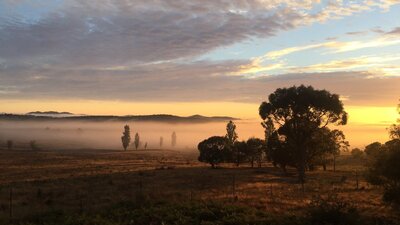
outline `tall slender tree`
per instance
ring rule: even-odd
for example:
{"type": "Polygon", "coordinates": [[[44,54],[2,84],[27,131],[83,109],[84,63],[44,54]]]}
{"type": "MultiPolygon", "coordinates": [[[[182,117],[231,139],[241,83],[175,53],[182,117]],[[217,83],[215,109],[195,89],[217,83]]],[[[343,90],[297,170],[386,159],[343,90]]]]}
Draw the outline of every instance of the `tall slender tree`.
{"type": "Polygon", "coordinates": [[[228,145],[233,146],[236,141],[238,138],[238,136],[236,132],[236,126],[233,121],[229,121],[226,126],[226,130],[227,132],[225,136],[228,142],[228,145]]]}
{"type": "Polygon", "coordinates": [[[125,124],[123,134],[121,137],[121,139],[124,150],[127,150],[127,148],[129,145],[131,140],[130,135],[130,128],[127,124],[126,126],[125,124]]]}
{"type": "Polygon", "coordinates": [[[161,149],[163,145],[163,138],[161,135],[159,142],[159,145],[161,149]]]}
{"type": "Polygon", "coordinates": [[[175,131],[174,130],[171,136],[171,146],[174,147],[176,146],[177,142],[177,136],[175,131]]]}
{"type": "Polygon", "coordinates": [[[238,148],[238,147],[242,147],[244,146],[240,144],[236,144],[236,142],[238,138],[238,136],[236,132],[236,126],[233,121],[229,121],[226,126],[226,136],[225,134],[227,149],[233,154],[231,154],[233,158],[232,161],[237,165],[235,166],[239,166],[241,159],[240,152],[238,148]]]}
{"type": "Polygon", "coordinates": [[[140,143],[140,137],[138,133],[136,133],[135,136],[134,143],[136,151],[139,147],[140,143]]]}

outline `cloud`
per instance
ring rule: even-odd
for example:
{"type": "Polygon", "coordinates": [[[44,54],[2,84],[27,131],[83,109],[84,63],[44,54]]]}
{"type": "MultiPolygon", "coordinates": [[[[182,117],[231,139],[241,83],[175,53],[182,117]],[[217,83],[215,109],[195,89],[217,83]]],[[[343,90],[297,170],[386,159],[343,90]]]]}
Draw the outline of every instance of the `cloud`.
{"type": "Polygon", "coordinates": [[[386,32],[387,35],[398,35],[399,37],[400,33],[400,27],[395,27],[397,28],[394,28],[390,31],[386,32]]]}
{"type": "Polygon", "coordinates": [[[287,55],[298,52],[307,50],[319,48],[328,46],[337,43],[335,42],[326,42],[324,43],[314,44],[302,46],[291,47],[275,51],[273,51],[269,52],[262,57],[264,59],[268,58],[270,59],[274,59],[287,55]]]}
{"type": "Polygon", "coordinates": [[[364,35],[368,33],[368,31],[353,31],[351,32],[346,32],[347,35],[353,36],[364,35]]]}
{"type": "Polygon", "coordinates": [[[249,61],[223,61],[217,62],[199,61],[185,64],[175,64],[169,63],[139,66],[134,66],[129,68],[112,70],[92,69],[76,70],[72,69],[55,71],[46,69],[39,69],[26,74],[9,68],[6,76],[1,77],[0,82],[5,87],[14,87],[6,90],[13,91],[0,93],[0,99],[78,99],[101,100],[119,100],[137,102],[211,102],[215,101],[248,102],[258,103],[265,99],[269,93],[273,92],[276,88],[304,84],[327,90],[345,96],[349,99],[345,104],[390,105],[398,99],[399,94],[400,77],[383,77],[370,71],[314,72],[291,73],[276,75],[272,75],[248,79],[244,76],[226,76],[236,71],[243,65],[249,64],[249,61]]]}
{"type": "Polygon", "coordinates": [[[376,75],[396,76],[400,76],[400,73],[395,74],[397,68],[388,63],[393,62],[400,61],[400,55],[393,54],[395,55],[366,56],[351,58],[340,60],[334,60],[324,63],[315,64],[307,66],[299,67],[295,67],[289,68],[290,71],[295,72],[309,73],[320,72],[348,71],[356,69],[365,71],[366,70],[382,71],[376,75]],[[388,73],[384,73],[385,70],[388,73]]]}
{"type": "Polygon", "coordinates": [[[116,1],[104,0],[93,1],[73,0],[63,2],[43,10],[46,1],[42,0],[35,4],[43,7],[33,7],[31,1],[4,2],[9,12],[0,17],[0,58],[5,59],[9,62],[22,61],[35,65],[44,64],[68,67],[73,66],[120,65],[154,62],[166,60],[189,59],[203,54],[220,47],[230,45],[254,37],[269,37],[281,31],[316,22],[340,18],[359,12],[371,10],[376,7],[383,8],[382,4],[361,4],[330,3],[325,6],[317,1],[295,1],[235,0],[231,1],[221,0],[167,0],[163,1],[155,0],[120,0],[116,1]],[[32,9],[30,13],[17,11],[28,4],[32,9]],[[321,6],[320,10],[315,12],[316,6],[321,6]]]}
{"type": "Polygon", "coordinates": [[[331,41],[314,44],[300,46],[296,46],[269,52],[259,58],[260,60],[275,59],[294,53],[304,51],[315,49],[323,48],[328,49],[333,53],[338,53],[354,51],[367,48],[374,48],[383,47],[400,44],[400,39],[393,38],[379,37],[381,38],[374,39],[367,41],[349,41],[345,42],[339,41],[331,41]]]}
{"type": "MultiPolygon", "coordinates": [[[[390,6],[387,2],[364,2],[348,4],[340,1],[335,3],[308,0],[300,1],[278,0],[134,0],[100,0],[96,1],[72,0],[59,2],[42,0],[37,1],[1,1],[0,15],[0,99],[38,99],[55,98],[142,101],[242,101],[259,102],[277,87],[288,86],[296,84],[311,84],[319,88],[325,88],[349,96],[349,101],[358,102],[381,98],[383,103],[398,90],[399,80],[393,77],[382,79],[369,72],[311,73],[294,73],[248,79],[248,74],[267,72],[285,67],[285,62],[268,62],[269,57],[275,60],[288,54],[319,48],[324,48],[334,51],[346,50],[351,51],[357,48],[351,46],[367,47],[380,45],[357,43],[327,42],[280,50],[249,60],[215,61],[195,61],[197,57],[213,50],[253,38],[267,38],[284,31],[318,22],[341,18],[361,12],[384,9],[390,6]],[[370,92],[376,85],[385,85],[385,90],[370,92]],[[51,7],[45,6],[51,2],[51,7]],[[365,87],[371,88],[365,92],[365,87]],[[31,7],[36,3],[38,7],[31,7]]],[[[388,39],[387,46],[396,42],[388,39]]]]}

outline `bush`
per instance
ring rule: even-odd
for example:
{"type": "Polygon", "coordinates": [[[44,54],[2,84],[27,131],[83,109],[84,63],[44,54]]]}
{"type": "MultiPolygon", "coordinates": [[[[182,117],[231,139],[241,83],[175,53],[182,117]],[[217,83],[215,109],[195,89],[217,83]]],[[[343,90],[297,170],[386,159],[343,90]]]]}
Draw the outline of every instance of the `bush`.
{"type": "Polygon", "coordinates": [[[324,198],[319,196],[314,198],[310,204],[308,211],[309,221],[310,219],[311,224],[316,225],[353,225],[360,224],[360,216],[357,210],[353,205],[338,198],[337,195],[330,195],[324,198]]]}
{"type": "Polygon", "coordinates": [[[267,212],[248,207],[237,206],[211,202],[206,203],[202,202],[182,203],[154,202],[145,206],[136,204],[131,202],[124,202],[97,214],[93,213],[80,215],[68,215],[62,212],[56,211],[35,216],[26,221],[20,221],[19,225],[48,225],[52,224],[63,225],[87,225],[91,224],[102,225],[120,225],[124,224],[128,225],[224,225],[296,225],[304,225],[308,223],[299,217],[279,215],[280,216],[273,216],[267,212]]]}
{"type": "Polygon", "coordinates": [[[7,140],[6,145],[7,145],[7,149],[10,150],[13,148],[13,141],[11,140],[7,140]]]}
{"type": "Polygon", "coordinates": [[[395,139],[385,143],[382,147],[382,149],[375,157],[368,169],[366,178],[368,182],[374,185],[382,185],[385,189],[383,197],[383,201],[390,203],[400,205],[400,194],[398,194],[400,190],[400,164],[398,163],[400,160],[400,140],[395,139]]]}
{"type": "Polygon", "coordinates": [[[353,150],[352,148],[351,155],[353,158],[361,158],[363,156],[364,152],[358,148],[354,148],[353,150]]]}
{"type": "Polygon", "coordinates": [[[30,145],[31,149],[35,151],[40,150],[40,149],[37,144],[35,140],[31,140],[33,141],[30,141],[30,145]]]}

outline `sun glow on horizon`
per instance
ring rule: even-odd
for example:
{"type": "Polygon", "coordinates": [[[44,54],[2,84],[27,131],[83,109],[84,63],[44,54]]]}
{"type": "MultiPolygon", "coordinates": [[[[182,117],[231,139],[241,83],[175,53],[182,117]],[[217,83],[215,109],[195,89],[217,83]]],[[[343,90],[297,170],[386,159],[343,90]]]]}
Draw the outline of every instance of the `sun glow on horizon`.
{"type": "MultiPolygon", "coordinates": [[[[229,116],[241,119],[250,123],[254,123],[253,130],[260,131],[259,124],[261,120],[258,115],[258,110],[259,104],[253,103],[217,102],[148,102],[144,103],[116,101],[80,100],[57,100],[37,101],[33,100],[29,101],[15,100],[0,100],[0,102],[3,106],[3,113],[15,113],[22,114],[33,111],[66,111],[77,114],[100,115],[134,115],[157,114],[171,114],[181,116],[188,116],[198,114],[206,116],[229,116]]],[[[347,125],[337,127],[345,132],[347,138],[353,147],[361,147],[373,141],[379,141],[384,142],[389,139],[386,128],[391,124],[395,123],[398,116],[396,106],[390,107],[362,106],[353,106],[345,106],[345,110],[349,113],[349,120],[347,125]]],[[[262,134],[256,136],[262,137],[262,134]]]]}

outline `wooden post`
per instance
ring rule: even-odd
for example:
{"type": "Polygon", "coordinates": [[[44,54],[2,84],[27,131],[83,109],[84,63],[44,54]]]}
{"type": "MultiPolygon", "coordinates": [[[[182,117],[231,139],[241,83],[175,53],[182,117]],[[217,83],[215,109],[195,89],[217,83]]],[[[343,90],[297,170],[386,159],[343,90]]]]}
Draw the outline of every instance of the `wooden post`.
{"type": "Polygon", "coordinates": [[[193,186],[194,184],[193,179],[192,177],[190,184],[190,201],[194,200],[193,199],[193,186]]]}
{"type": "Polygon", "coordinates": [[[271,202],[273,199],[273,191],[272,184],[270,184],[270,192],[271,202]]]}
{"type": "Polygon", "coordinates": [[[139,185],[139,189],[141,196],[143,193],[143,183],[141,178],[140,177],[139,185]]]}
{"type": "Polygon", "coordinates": [[[10,193],[9,200],[9,211],[10,223],[12,223],[13,219],[13,192],[12,187],[10,187],[10,191],[9,195],[10,193]]]}
{"type": "Polygon", "coordinates": [[[233,175],[232,180],[232,193],[233,201],[237,200],[236,199],[236,187],[235,189],[236,184],[235,175],[233,175]]]}
{"type": "Polygon", "coordinates": [[[337,155],[333,154],[333,172],[336,172],[336,156],[337,155]]]}
{"type": "Polygon", "coordinates": [[[358,172],[356,169],[356,190],[359,190],[359,181],[358,176],[358,172]]]}
{"type": "Polygon", "coordinates": [[[80,196],[80,200],[79,205],[80,213],[82,216],[83,212],[83,203],[82,196],[80,196]]]}

